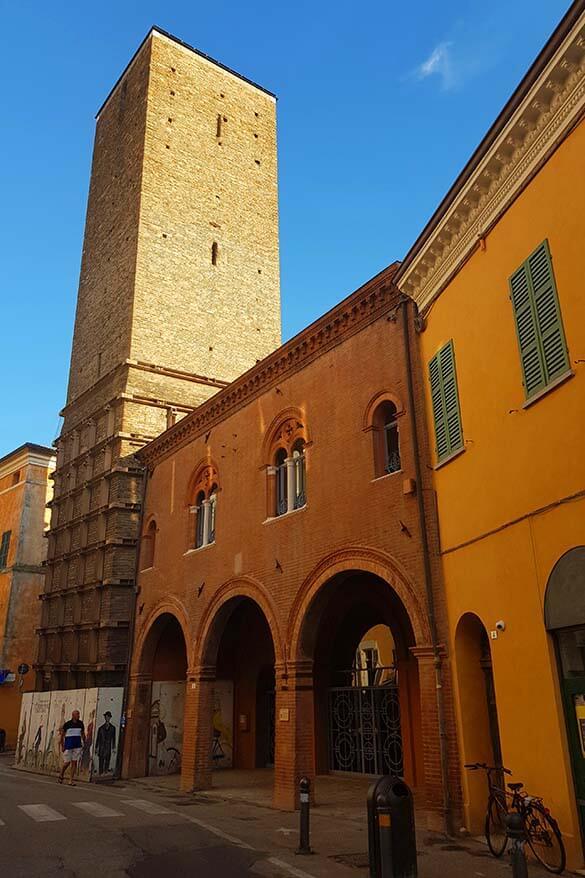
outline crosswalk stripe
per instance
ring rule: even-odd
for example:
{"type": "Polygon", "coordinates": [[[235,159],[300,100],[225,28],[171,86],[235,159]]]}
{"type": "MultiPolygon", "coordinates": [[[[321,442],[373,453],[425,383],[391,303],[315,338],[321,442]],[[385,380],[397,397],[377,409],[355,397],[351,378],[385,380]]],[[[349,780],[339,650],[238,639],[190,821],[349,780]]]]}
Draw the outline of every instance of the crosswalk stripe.
{"type": "Polygon", "coordinates": [[[18,805],[19,808],[36,822],[45,822],[61,820],[67,820],[65,816],[44,804],[30,804],[28,805],[18,805]]]}
{"type": "Polygon", "coordinates": [[[137,800],[122,800],[122,804],[127,804],[144,812],[150,814],[154,814],[173,813],[168,809],[155,803],[145,800],[135,799],[137,800]]]}
{"type": "Polygon", "coordinates": [[[4,821],[1,818],[0,820],[0,826],[2,826],[6,825],[4,821]]]}
{"type": "Polygon", "coordinates": [[[99,817],[119,817],[124,815],[120,812],[112,809],[98,802],[73,802],[74,807],[78,808],[92,816],[99,817]]]}

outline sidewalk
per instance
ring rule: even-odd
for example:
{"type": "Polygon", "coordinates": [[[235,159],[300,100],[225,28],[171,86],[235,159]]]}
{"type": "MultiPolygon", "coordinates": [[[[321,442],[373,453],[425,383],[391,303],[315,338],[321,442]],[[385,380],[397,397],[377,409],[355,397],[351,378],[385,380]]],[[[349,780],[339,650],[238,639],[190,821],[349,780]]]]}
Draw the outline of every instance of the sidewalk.
{"type": "MultiPolygon", "coordinates": [[[[122,782],[126,785],[156,794],[177,805],[189,808],[189,812],[220,833],[242,841],[256,849],[280,858],[293,866],[301,878],[351,878],[365,878],[369,875],[366,806],[367,780],[330,778],[318,778],[316,794],[321,804],[311,808],[311,845],[315,853],[311,856],[295,856],[298,839],[298,814],[271,809],[266,782],[258,778],[256,783],[243,789],[235,771],[222,777],[214,776],[215,789],[189,794],[179,793],[177,777],[147,778],[122,782]],[[328,795],[328,790],[334,790],[335,795],[328,795]]],[[[419,878],[503,878],[512,874],[507,854],[499,861],[491,856],[485,844],[469,838],[455,839],[422,828],[417,830],[418,870],[419,878]]],[[[531,862],[528,873],[533,877],[548,875],[546,871],[531,862]]],[[[283,878],[292,873],[283,871],[283,878]]]]}

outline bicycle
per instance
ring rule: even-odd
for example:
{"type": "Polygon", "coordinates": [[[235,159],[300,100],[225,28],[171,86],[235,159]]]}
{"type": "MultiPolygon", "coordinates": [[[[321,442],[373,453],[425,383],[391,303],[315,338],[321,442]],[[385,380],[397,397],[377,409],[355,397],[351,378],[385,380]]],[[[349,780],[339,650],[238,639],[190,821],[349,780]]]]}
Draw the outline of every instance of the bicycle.
{"type": "Polygon", "coordinates": [[[485,823],[485,836],[490,851],[494,857],[501,857],[507,847],[506,818],[510,811],[516,811],[521,817],[525,839],[536,859],[551,873],[560,874],[564,871],[566,863],[566,854],[558,824],[544,805],[541,797],[532,796],[523,791],[523,783],[508,783],[509,792],[492,780],[494,775],[513,774],[510,770],[500,766],[489,766],[485,763],[474,763],[463,766],[469,770],[485,770],[489,789],[485,823]]]}

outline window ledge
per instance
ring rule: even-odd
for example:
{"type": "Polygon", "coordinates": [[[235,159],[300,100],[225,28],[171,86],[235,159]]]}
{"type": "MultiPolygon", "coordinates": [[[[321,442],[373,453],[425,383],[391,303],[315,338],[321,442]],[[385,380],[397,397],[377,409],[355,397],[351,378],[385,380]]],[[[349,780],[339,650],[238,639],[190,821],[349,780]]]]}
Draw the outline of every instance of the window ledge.
{"type": "Polygon", "coordinates": [[[214,546],[216,541],[214,541],[202,546],[190,548],[185,552],[183,554],[183,558],[203,551],[214,546]]]}
{"type": "Polygon", "coordinates": [[[391,477],[403,474],[403,470],[401,469],[390,473],[386,473],[382,475],[374,477],[371,481],[371,483],[379,482],[385,479],[391,478],[391,477]]]}
{"type": "Polygon", "coordinates": [[[458,449],[439,461],[433,468],[435,471],[441,468],[462,454],[466,449],[464,445],[458,449]]]}
{"type": "Polygon", "coordinates": [[[307,503],[303,506],[288,512],[284,513],[278,516],[269,517],[262,522],[263,525],[269,524],[285,519],[287,519],[294,515],[302,512],[307,509],[307,503]]]}
{"type": "Polygon", "coordinates": [[[548,385],[523,402],[522,408],[525,409],[529,407],[534,403],[566,381],[574,376],[575,372],[571,369],[570,369],[558,377],[548,385]]]}
{"type": "MultiPolygon", "coordinates": [[[[143,568],[138,572],[142,573],[147,572],[154,569],[154,565],[150,565],[150,566],[143,568]]],[[[2,572],[1,569],[0,572],[2,572]]]]}

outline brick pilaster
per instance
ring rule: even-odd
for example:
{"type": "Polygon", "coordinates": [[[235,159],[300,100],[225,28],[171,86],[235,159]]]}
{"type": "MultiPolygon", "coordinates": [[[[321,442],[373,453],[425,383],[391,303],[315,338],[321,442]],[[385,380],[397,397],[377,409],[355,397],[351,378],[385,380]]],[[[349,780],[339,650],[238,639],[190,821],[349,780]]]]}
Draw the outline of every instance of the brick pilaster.
{"type": "Polygon", "coordinates": [[[122,778],[143,777],[147,772],[148,745],[149,737],[152,678],[149,674],[135,673],[130,676],[124,749],[122,765],[122,778]]]}
{"type": "Polygon", "coordinates": [[[182,791],[209,789],[212,785],[213,704],[216,670],[214,665],[194,667],[188,671],[186,688],[183,733],[183,744],[181,778],[180,786],[182,791]]]}
{"type": "Polygon", "coordinates": [[[298,787],[300,778],[304,776],[309,777],[313,791],[315,778],[313,661],[300,661],[275,666],[276,687],[274,806],[284,810],[294,810],[298,805],[298,787]]]}

